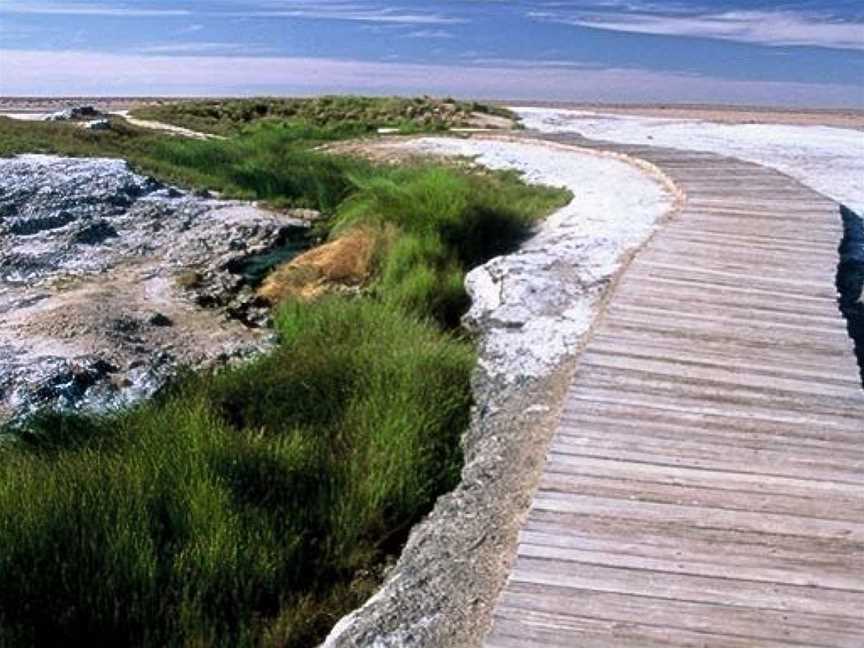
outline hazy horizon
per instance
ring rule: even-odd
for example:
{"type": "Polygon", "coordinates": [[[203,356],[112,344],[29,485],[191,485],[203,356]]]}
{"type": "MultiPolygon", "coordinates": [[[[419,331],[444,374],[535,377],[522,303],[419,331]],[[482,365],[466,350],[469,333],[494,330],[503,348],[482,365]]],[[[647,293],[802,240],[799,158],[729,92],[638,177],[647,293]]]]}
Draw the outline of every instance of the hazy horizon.
{"type": "Polygon", "coordinates": [[[697,3],[668,0],[447,0],[433,4],[409,0],[141,0],[133,3],[118,0],[0,0],[0,96],[207,96],[308,95],[330,93],[451,95],[483,99],[624,103],[686,103],[831,108],[864,108],[864,9],[849,0],[705,0],[697,3]]]}

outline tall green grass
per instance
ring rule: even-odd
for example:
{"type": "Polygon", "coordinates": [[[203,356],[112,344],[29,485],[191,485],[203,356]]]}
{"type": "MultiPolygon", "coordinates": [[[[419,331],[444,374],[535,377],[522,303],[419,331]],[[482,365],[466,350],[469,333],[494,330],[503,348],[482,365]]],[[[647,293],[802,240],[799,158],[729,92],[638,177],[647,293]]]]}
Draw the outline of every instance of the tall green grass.
{"type": "MultiPolygon", "coordinates": [[[[276,317],[281,343],[275,352],[237,370],[192,378],[173,394],[124,414],[94,419],[42,419],[19,443],[0,451],[0,645],[52,645],[94,641],[109,645],[256,645],[266,636],[273,644],[310,645],[334,618],[294,619],[291,624],[274,624],[304,597],[324,597],[337,586],[347,590],[357,570],[374,566],[394,534],[401,540],[410,524],[431,506],[436,495],[454,484],[459,468],[459,435],[466,425],[473,352],[468,344],[448,337],[430,324],[376,301],[330,299],[311,305],[285,304],[276,317]]],[[[349,596],[342,606],[358,603],[349,596]]]]}
{"type": "Polygon", "coordinates": [[[549,187],[530,187],[522,182],[517,174],[511,172],[467,173],[463,170],[439,166],[402,167],[372,176],[351,176],[356,190],[337,212],[334,224],[334,233],[359,225],[395,228],[396,234],[384,238],[391,242],[385,248],[374,288],[381,298],[392,305],[415,313],[432,315],[446,327],[455,327],[469,302],[464,286],[465,271],[496,256],[510,252],[529,234],[536,221],[567,202],[570,196],[566,190],[549,187]]]}
{"type": "Polygon", "coordinates": [[[64,155],[126,158],[136,170],[155,176],[161,180],[190,188],[218,191],[227,197],[263,200],[279,205],[317,208],[329,213],[353,190],[349,175],[370,173],[370,165],[360,160],[321,154],[310,149],[312,145],[323,140],[307,139],[317,133],[298,132],[290,126],[278,123],[256,126],[240,137],[222,141],[211,140],[199,141],[154,134],[116,120],[109,131],[88,131],[69,124],[56,123],[22,122],[0,117],[0,156],[24,152],[54,153],[64,155]]]}
{"type": "Polygon", "coordinates": [[[466,270],[515,246],[535,220],[570,199],[566,190],[526,186],[516,174],[479,172],[434,165],[383,167],[311,151],[310,146],[334,133],[281,123],[260,124],[227,141],[192,141],[153,135],[117,122],[109,132],[92,132],[66,125],[17,123],[0,117],[0,154],[34,151],[122,157],[163,179],[276,203],[317,207],[333,215],[323,233],[335,236],[354,226],[379,228],[382,242],[372,282],[361,296],[281,305],[275,318],[280,341],[274,352],[246,365],[217,373],[186,377],[160,398],[126,412],[94,417],[41,415],[10,431],[15,443],[0,443],[0,645],[261,646],[309,646],[320,640],[339,616],[361,603],[378,584],[374,573],[386,555],[397,552],[409,529],[459,477],[459,438],[468,421],[473,352],[456,327],[468,301],[462,284],[466,270]]]}

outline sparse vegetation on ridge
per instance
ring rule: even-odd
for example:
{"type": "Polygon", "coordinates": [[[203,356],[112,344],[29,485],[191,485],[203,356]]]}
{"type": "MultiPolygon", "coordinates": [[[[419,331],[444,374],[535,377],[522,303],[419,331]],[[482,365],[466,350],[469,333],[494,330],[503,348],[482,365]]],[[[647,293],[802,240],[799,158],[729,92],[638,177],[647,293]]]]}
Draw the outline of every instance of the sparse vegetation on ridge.
{"type": "Polygon", "coordinates": [[[451,99],[384,97],[326,96],[322,97],[294,99],[268,98],[187,101],[142,107],[132,111],[135,117],[163,122],[197,131],[223,135],[236,135],[251,124],[263,121],[276,121],[289,124],[295,128],[313,129],[333,135],[352,136],[367,134],[379,128],[394,128],[406,133],[446,130],[451,127],[466,127],[476,124],[475,114],[495,116],[515,121],[515,116],[507,109],[482,103],[458,101],[451,99]]]}
{"type": "Polygon", "coordinates": [[[110,132],[94,133],[69,125],[16,123],[0,118],[0,154],[32,151],[126,157],[138,168],[186,185],[216,189],[230,195],[319,208],[333,215],[322,233],[333,241],[363,230],[376,242],[367,284],[354,296],[325,296],[310,302],[290,298],[275,307],[278,349],[241,368],[186,378],[157,399],[122,413],[99,416],[40,416],[10,431],[18,441],[0,449],[0,646],[80,642],[116,645],[313,646],[340,615],[357,606],[378,586],[382,562],[399,549],[409,529],[459,477],[459,438],[468,420],[473,351],[458,329],[458,318],[468,302],[462,285],[466,269],[511,249],[537,219],[570,199],[565,190],[527,186],[514,173],[494,173],[435,164],[391,167],[313,152],[309,146],[331,136],[275,121],[257,124],[226,141],[192,141],[152,134],[117,123],[110,132]]]}

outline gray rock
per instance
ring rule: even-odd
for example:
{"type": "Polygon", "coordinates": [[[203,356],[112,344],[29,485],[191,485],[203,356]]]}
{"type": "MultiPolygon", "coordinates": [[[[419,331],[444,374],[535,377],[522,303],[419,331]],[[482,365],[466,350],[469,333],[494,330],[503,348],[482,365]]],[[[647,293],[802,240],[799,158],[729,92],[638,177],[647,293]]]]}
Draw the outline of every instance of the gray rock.
{"type": "Polygon", "coordinates": [[[111,124],[108,119],[96,119],[98,120],[93,120],[86,123],[86,128],[90,130],[110,130],[111,124]]]}
{"type": "Polygon", "coordinates": [[[71,121],[90,120],[101,117],[103,114],[92,106],[85,105],[67,108],[44,117],[44,121],[71,121]]]}
{"type": "Polygon", "coordinates": [[[309,220],[273,213],[248,203],[202,198],[133,173],[122,159],[78,159],[31,155],[0,160],[0,418],[19,417],[40,408],[102,410],[130,403],[154,394],[184,367],[199,368],[237,361],[272,345],[272,333],[259,326],[268,320],[246,279],[236,271],[249,260],[287,245],[302,247],[310,226],[309,220]]]}

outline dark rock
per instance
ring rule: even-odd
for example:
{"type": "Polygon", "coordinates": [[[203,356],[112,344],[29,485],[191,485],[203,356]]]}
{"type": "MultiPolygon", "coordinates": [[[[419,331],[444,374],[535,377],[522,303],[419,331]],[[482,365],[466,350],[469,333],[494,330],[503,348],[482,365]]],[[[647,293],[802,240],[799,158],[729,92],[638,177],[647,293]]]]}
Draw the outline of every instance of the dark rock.
{"type": "Polygon", "coordinates": [[[76,243],[87,245],[97,245],[102,243],[109,238],[116,238],[119,236],[117,230],[109,223],[105,221],[99,221],[85,226],[73,235],[72,240],[76,243]]]}
{"type": "Polygon", "coordinates": [[[137,320],[127,317],[122,317],[109,322],[108,322],[110,329],[117,332],[124,333],[130,333],[137,332],[140,328],[140,324],[137,320]]]}
{"type": "Polygon", "coordinates": [[[158,312],[151,315],[147,322],[151,325],[161,327],[167,327],[172,326],[173,322],[170,318],[163,314],[158,312]]]}
{"type": "Polygon", "coordinates": [[[71,107],[54,113],[45,117],[43,121],[71,121],[90,120],[101,117],[102,113],[91,106],[86,105],[82,106],[71,107]]]}
{"type": "Polygon", "coordinates": [[[110,130],[111,124],[108,119],[99,119],[88,122],[85,127],[90,130],[110,130]]]}
{"type": "Polygon", "coordinates": [[[31,236],[47,230],[58,229],[64,227],[75,220],[75,217],[67,211],[63,210],[55,215],[46,216],[41,218],[22,218],[13,220],[8,228],[9,235],[26,236],[31,236]]]}

